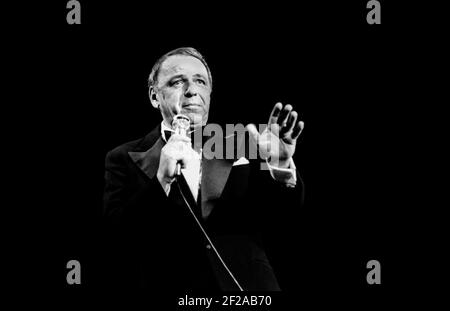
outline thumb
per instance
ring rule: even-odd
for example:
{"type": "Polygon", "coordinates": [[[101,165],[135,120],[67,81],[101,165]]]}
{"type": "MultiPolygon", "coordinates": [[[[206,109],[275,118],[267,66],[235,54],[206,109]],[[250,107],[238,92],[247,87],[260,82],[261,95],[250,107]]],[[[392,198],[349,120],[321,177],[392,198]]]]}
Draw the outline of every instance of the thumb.
{"type": "Polygon", "coordinates": [[[260,135],[255,125],[251,123],[247,125],[246,128],[248,131],[250,135],[250,138],[252,138],[256,144],[259,140],[259,137],[260,135]]]}

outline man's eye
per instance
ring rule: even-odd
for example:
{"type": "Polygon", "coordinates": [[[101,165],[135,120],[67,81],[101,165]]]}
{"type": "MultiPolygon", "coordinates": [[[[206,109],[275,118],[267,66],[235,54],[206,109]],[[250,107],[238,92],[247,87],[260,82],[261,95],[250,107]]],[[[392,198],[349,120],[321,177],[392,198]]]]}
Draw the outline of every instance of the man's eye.
{"type": "Polygon", "coordinates": [[[171,85],[174,86],[178,86],[182,85],[183,81],[181,80],[174,80],[176,81],[172,81],[171,85]]]}
{"type": "Polygon", "coordinates": [[[199,79],[198,78],[197,83],[204,85],[206,85],[206,81],[202,80],[204,79],[199,79]]]}

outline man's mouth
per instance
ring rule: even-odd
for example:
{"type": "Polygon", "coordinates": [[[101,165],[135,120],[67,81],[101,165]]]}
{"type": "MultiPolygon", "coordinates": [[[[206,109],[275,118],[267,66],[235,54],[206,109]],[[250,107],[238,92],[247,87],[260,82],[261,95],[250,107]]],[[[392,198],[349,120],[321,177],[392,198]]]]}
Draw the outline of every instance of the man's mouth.
{"type": "Polygon", "coordinates": [[[182,105],[182,109],[191,110],[191,109],[194,110],[201,109],[203,106],[201,104],[197,103],[183,103],[182,105]]]}

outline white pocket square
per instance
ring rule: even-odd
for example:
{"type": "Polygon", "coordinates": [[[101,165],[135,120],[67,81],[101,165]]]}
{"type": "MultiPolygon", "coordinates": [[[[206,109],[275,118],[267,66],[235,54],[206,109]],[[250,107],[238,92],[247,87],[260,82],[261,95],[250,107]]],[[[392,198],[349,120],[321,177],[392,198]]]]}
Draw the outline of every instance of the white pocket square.
{"type": "Polygon", "coordinates": [[[233,164],[233,166],[244,165],[249,164],[249,161],[244,157],[239,158],[237,161],[236,160],[233,164]]]}

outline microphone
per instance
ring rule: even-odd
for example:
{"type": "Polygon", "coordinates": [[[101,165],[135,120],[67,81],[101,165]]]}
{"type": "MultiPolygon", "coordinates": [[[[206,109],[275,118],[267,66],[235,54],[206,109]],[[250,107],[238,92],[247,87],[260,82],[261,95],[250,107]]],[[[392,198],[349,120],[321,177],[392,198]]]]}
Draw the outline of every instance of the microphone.
{"type": "MultiPolygon", "coordinates": [[[[187,132],[190,127],[190,119],[186,116],[182,114],[178,114],[173,117],[172,125],[172,129],[174,130],[176,134],[181,135],[187,136],[187,132]]],[[[175,175],[180,177],[181,173],[181,165],[182,164],[178,163],[176,164],[176,168],[175,175]]]]}

